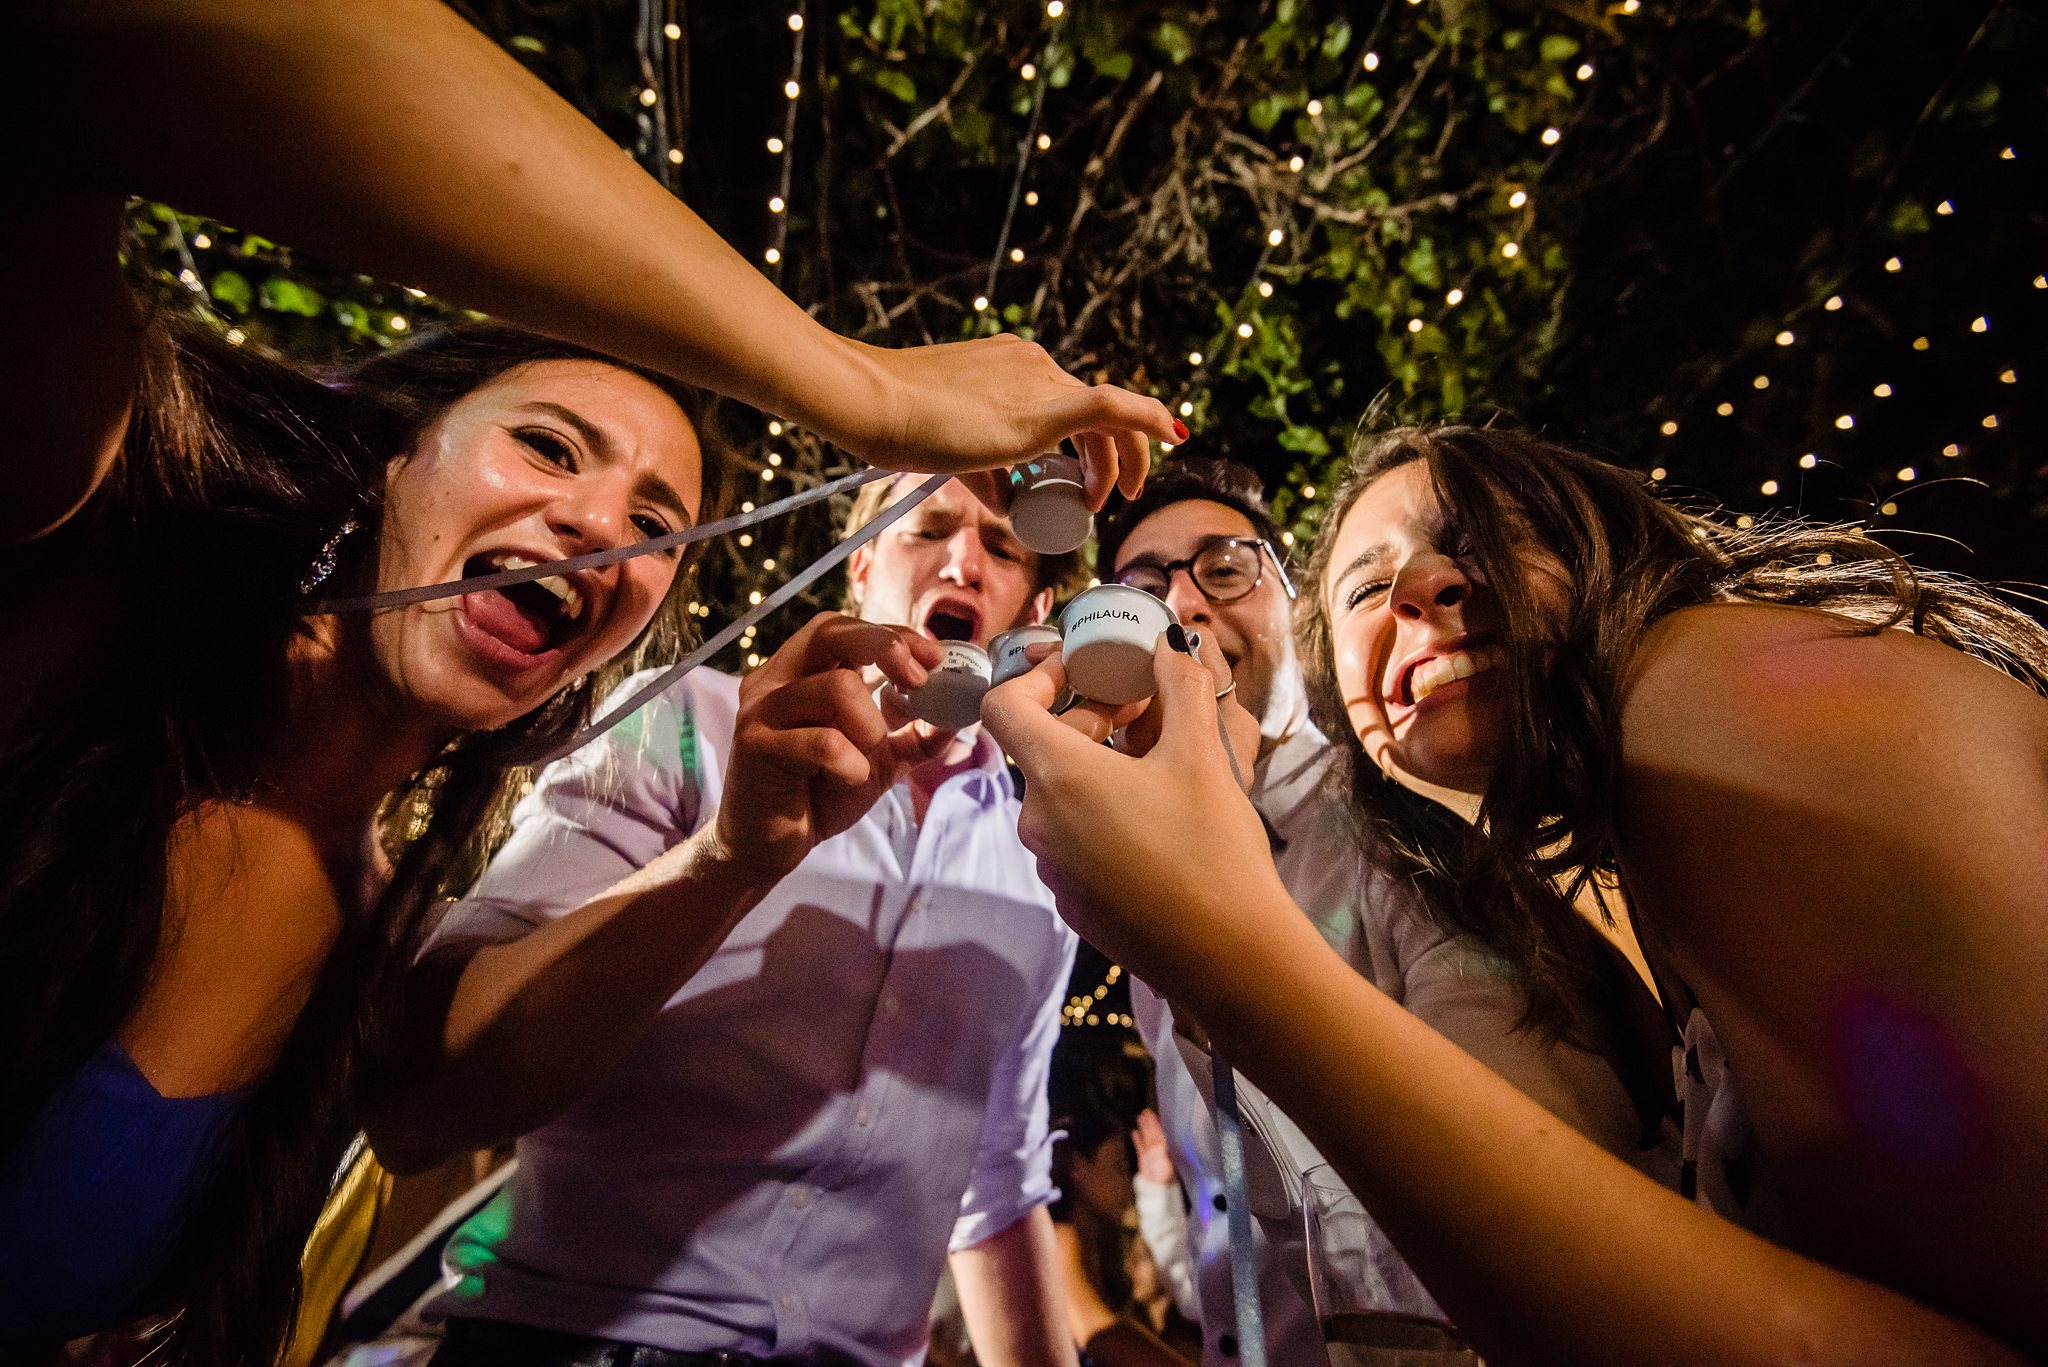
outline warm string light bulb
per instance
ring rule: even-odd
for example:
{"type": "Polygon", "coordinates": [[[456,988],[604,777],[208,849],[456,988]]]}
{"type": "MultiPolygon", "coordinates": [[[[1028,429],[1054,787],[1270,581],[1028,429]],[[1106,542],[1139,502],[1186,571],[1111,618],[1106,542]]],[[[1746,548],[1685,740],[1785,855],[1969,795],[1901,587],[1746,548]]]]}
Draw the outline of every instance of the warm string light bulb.
{"type": "Polygon", "coordinates": [[[1454,307],[1461,303],[1464,297],[1464,291],[1460,288],[1453,288],[1445,295],[1445,304],[1450,307],[1454,307]]]}
{"type": "Polygon", "coordinates": [[[682,30],[680,26],[672,21],[664,25],[663,30],[664,37],[671,41],[679,41],[682,36],[682,30]]]}

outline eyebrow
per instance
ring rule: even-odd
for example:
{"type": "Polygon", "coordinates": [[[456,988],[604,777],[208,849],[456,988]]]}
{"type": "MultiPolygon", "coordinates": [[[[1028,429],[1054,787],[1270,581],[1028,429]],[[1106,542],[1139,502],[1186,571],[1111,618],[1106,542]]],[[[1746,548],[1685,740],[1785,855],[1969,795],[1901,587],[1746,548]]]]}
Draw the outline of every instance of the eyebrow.
{"type": "MultiPolygon", "coordinates": [[[[559,419],[576,430],[586,444],[610,458],[615,454],[616,445],[604,431],[575,410],[551,400],[532,400],[525,407],[544,412],[559,419]]],[[[654,501],[667,506],[680,520],[683,528],[695,525],[695,518],[677,490],[659,475],[649,474],[642,478],[640,485],[654,501]]]]}
{"type": "Polygon", "coordinates": [[[1384,544],[1369,547],[1346,565],[1334,578],[1331,583],[1343,583],[1355,574],[1376,566],[1391,556],[1391,548],[1384,544]]]}

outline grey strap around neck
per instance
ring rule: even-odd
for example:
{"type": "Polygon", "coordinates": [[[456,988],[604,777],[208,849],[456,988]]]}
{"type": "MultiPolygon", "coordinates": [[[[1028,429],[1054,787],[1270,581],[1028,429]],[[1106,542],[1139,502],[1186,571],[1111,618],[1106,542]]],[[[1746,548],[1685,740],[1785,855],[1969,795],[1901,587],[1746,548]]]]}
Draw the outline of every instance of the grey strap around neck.
{"type": "MultiPolygon", "coordinates": [[[[1232,1296],[1238,1342],[1238,1360],[1242,1367],[1266,1367],[1266,1351],[1258,1289],[1258,1260],[1248,1196],[1243,1128],[1232,1065],[1212,1045],[1210,1051],[1215,1118],[1225,1190],[1226,1224],[1230,1246],[1232,1296]]],[[[1218,704],[1218,731],[1234,777],[1242,790],[1246,781],[1223,721],[1223,710],[1218,704]]]]}

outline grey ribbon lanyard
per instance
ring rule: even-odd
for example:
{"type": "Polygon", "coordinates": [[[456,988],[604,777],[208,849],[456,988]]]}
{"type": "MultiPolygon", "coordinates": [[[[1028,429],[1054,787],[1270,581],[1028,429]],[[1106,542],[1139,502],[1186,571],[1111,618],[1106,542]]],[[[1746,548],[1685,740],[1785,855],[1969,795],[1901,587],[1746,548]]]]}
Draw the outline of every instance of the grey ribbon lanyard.
{"type": "Polygon", "coordinates": [[[747,629],[816,582],[950,480],[950,474],[935,474],[883,511],[760,602],[709,639],[676,664],[656,676],[615,707],[608,709],[599,719],[534,762],[545,765],[563,757],[597,739],[739,637],[747,629]]]}
{"type": "MultiPolygon", "coordinates": [[[[517,584],[668,551],[710,537],[736,532],[897,472],[871,467],[748,512],[611,549],[532,566],[436,584],[347,598],[318,600],[308,608],[312,613],[341,613],[385,610],[517,584]]],[[[746,630],[815,583],[952,478],[949,474],[934,474],[859,529],[687,655],[589,725],[532,762],[543,765],[566,756],[599,737],[742,635],[746,630]]]]}
{"type": "MultiPolygon", "coordinates": [[[[1229,1236],[1233,1303],[1238,1342],[1238,1361],[1245,1367],[1266,1367],[1265,1345],[1258,1289],[1258,1262],[1249,1203],[1242,1118],[1236,1091],[1234,1069],[1213,1044],[1210,1050],[1214,1112],[1225,1190],[1227,1231],[1229,1236]]],[[[1224,722],[1219,698],[1218,731],[1234,777],[1242,792],[1247,786],[1224,722]]]]}
{"type": "Polygon", "coordinates": [[[1265,1367],[1265,1348],[1258,1288],[1257,1254],[1248,1199],[1244,1142],[1233,1069],[1226,1059],[1212,1048],[1211,1057],[1215,1115],[1224,1180],[1234,1308],[1238,1342],[1238,1360],[1245,1367],[1265,1367]]]}
{"type": "MultiPolygon", "coordinates": [[[[314,615],[383,610],[519,584],[588,568],[599,568],[646,555],[660,553],[712,537],[742,530],[897,472],[870,467],[751,511],[606,550],[530,566],[436,584],[346,598],[317,600],[307,608],[314,615]]],[[[921,491],[908,501],[914,502],[926,495],[921,491]]]]}

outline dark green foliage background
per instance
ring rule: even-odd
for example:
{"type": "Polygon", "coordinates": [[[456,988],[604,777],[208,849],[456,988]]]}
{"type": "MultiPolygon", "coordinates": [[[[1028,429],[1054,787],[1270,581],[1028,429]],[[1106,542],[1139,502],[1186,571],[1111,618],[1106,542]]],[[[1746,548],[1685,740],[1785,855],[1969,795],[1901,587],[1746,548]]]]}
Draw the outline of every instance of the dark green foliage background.
{"type": "MultiPolygon", "coordinates": [[[[470,9],[470,18],[599,123],[752,257],[829,325],[877,343],[943,340],[1008,328],[1032,334],[1077,372],[1146,388],[1187,409],[1198,449],[1242,458],[1265,474],[1282,520],[1307,537],[1358,422],[1504,419],[1542,427],[1737,511],[1796,510],[1937,534],[1898,541],[1921,558],[1994,578],[2038,578],[2034,547],[2047,498],[2039,391],[2048,308],[2048,143],[2041,19],[2004,0],[1642,0],[1639,5],[1453,0],[1212,4],[1070,2],[1057,19],[1041,3],[885,0],[805,7],[800,36],[777,7],[499,1],[470,9]],[[768,212],[788,172],[788,207],[768,212]]],[[[444,312],[430,299],[295,256],[281,245],[144,204],[135,212],[147,253],[252,342],[313,359],[389,344],[444,312]]],[[[823,519],[795,519],[712,558],[706,601],[730,605],[784,578],[830,539],[823,519]]],[[[769,498],[846,466],[813,439],[738,413],[750,498],[769,498]]],[[[764,628],[760,651],[801,617],[764,628]]]]}

